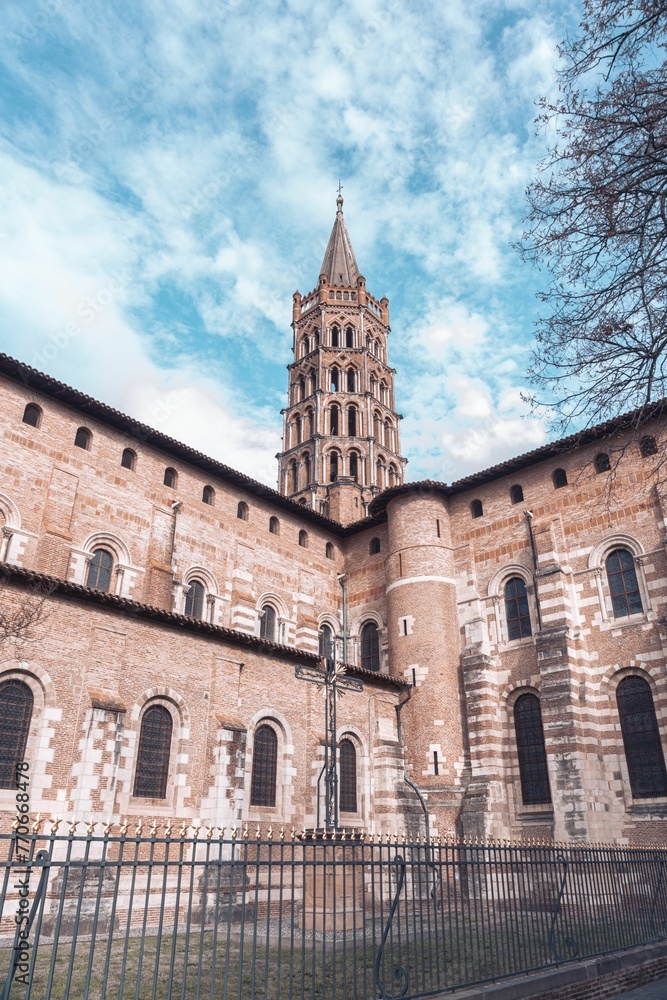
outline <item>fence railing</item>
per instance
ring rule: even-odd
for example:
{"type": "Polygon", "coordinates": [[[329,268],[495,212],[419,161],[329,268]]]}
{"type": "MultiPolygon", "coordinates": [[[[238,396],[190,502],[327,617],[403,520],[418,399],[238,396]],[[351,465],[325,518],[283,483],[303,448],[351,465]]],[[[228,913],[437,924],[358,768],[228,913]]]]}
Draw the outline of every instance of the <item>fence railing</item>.
{"type": "Polygon", "coordinates": [[[343,834],[326,838],[282,832],[253,838],[250,830],[231,832],[195,829],[112,830],[60,833],[56,825],[50,832],[0,836],[0,1000],[12,998],[203,998],[230,1000],[355,1000],[422,996],[667,938],[667,851],[596,846],[479,844],[343,834]]]}

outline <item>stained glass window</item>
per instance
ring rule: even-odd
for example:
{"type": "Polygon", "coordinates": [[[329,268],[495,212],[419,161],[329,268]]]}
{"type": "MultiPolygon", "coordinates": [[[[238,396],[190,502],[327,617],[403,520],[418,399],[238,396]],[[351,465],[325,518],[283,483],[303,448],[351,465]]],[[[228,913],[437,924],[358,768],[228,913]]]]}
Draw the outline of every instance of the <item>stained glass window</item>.
{"type": "Polygon", "coordinates": [[[11,679],[0,684],[0,788],[12,789],[16,788],[16,764],[24,760],[33,707],[33,695],[27,684],[15,679],[11,679]]]}
{"type": "Polygon", "coordinates": [[[523,804],[549,804],[551,800],[544,736],[539,698],[535,694],[527,693],[517,698],[514,707],[514,720],[523,804]]]}
{"type": "Polygon", "coordinates": [[[168,779],[173,725],[171,714],[163,705],[152,705],[144,712],[141,723],[134,788],[134,796],[161,799],[166,798],[167,783],[168,779]]]}
{"type": "Polygon", "coordinates": [[[277,754],[278,746],[277,736],[273,728],[267,725],[262,725],[257,728],[254,740],[251,785],[251,792],[250,805],[275,807],[276,799],[277,754]]]}

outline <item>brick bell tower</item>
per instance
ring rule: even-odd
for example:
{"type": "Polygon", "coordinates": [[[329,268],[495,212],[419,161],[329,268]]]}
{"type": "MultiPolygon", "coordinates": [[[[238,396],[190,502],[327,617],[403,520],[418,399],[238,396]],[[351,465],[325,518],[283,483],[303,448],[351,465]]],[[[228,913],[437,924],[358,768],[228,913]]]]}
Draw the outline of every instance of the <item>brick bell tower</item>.
{"type": "Polygon", "coordinates": [[[318,287],[303,298],[297,290],[293,298],[293,361],[289,366],[288,406],[284,410],[284,449],[279,455],[279,492],[345,524],[364,518],[371,499],[383,489],[402,483],[407,460],[400,455],[399,415],[394,408],[394,370],[387,363],[387,341],[390,333],[388,299],[377,300],[366,291],[365,278],[360,274],[343,216],[343,199],[339,190],[336,217],[323,260],[318,287]]]}

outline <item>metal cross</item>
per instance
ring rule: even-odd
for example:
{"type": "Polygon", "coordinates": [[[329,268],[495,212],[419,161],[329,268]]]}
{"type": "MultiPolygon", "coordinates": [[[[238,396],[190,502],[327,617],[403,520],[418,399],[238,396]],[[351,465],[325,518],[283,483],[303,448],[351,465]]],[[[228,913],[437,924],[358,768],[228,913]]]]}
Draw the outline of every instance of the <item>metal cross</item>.
{"type": "Polygon", "coordinates": [[[325,781],[325,824],[327,829],[339,829],[339,820],[337,751],[337,723],[336,719],[338,691],[352,691],[360,694],[364,688],[363,681],[345,675],[346,664],[336,665],[335,652],[335,641],[327,641],[324,645],[321,667],[298,665],[295,669],[296,678],[306,680],[321,687],[325,700],[325,759],[324,763],[325,781]]]}
{"type": "Polygon", "coordinates": [[[340,196],[343,189],[343,186],[339,178],[338,193],[339,197],[340,196]]]}

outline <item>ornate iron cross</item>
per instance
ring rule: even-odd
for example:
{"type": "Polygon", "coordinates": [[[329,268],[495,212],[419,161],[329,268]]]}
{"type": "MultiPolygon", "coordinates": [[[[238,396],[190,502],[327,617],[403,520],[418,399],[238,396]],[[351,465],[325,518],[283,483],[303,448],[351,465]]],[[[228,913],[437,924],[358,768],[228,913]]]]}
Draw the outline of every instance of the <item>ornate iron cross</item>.
{"type": "Polygon", "coordinates": [[[321,688],[325,701],[325,759],[324,763],[325,777],[325,824],[327,829],[339,829],[339,819],[337,751],[337,700],[338,692],[350,691],[360,693],[364,688],[363,681],[346,676],[346,664],[336,665],[335,641],[328,641],[322,644],[324,654],[321,658],[321,667],[298,665],[295,669],[296,678],[315,683],[321,688]]]}

